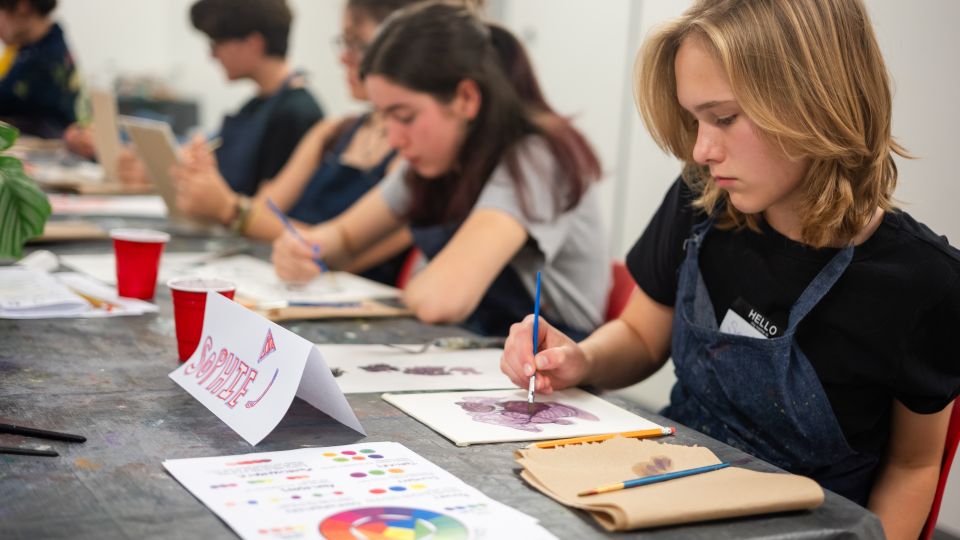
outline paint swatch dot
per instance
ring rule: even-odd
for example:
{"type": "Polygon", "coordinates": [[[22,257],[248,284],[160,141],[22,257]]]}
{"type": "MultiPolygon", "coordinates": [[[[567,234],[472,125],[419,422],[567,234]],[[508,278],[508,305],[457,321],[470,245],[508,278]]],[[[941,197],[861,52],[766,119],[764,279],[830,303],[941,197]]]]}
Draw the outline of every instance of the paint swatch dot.
{"type": "Polygon", "coordinates": [[[295,500],[297,500],[301,499],[301,496],[297,495],[293,495],[291,498],[295,500]]]}
{"type": "Polygon", "coordinates": [[[383,475],[386,473],[382,470],[377,469],[369,471],[369,474],[380,476],[378,475],[383,475]]]}
{"type": "Polygon", "coordinates": [[[355,456],[351,459],[358,461],[362,461],[366,459],[364,456],[355,456]]]}
{"type": "Polygon", "coordinates": [[[404,471],[403,469],[399,468],[390,468],[392,469],[388,469],[388,472],[396,474],[403,473],[404,471]]]}
{"type": "Polygon", "coordinates": [[[360,452],[364,454],[370,454],[375,452],[374,450],[370,449],[361,449],[360,452]]]}
{"type": "Polygon", "coordinates": [[[349,459],[344,457],[336,457],[338,458],[334,458],[333,461],[340,462],[345,462],[349,461],[349,459]]]}
{"type": "Polygon", "coordinates": [[[353,456],[351,455],[356,455],[356,451],[346,450],[341,452],[344,455],[348,455],[353,456]]]}
{"type": "Polygon", "coordinates": [[[408,488],[401,486],[392,486],[388,488],[392,491],[397,492],[407,491],[405,490],[408,488]]]}
{"type": "Polygon", "coordinates": [[[332,452],[326,452],[322,454],[322,455],[326,457],[332,457],[337,456],[337,454],[332,452]]]}
{"type": "Polygon", "coordinates": [[[341,491],[334,491],[333,494],[336,495],[342,495],[345,493],[341,491]]]}
{"type": "Polygon", "coordinates": [[[368,457],[372,459],[382,459],[383,457],[382,455],[376,454],[371,454],[366,457],[368,457]]]}
{"type": "Polygon", "coordinates": [[[427,486],[424,484],[413,484],[409,487],[412,489],[417,490],[425,489],[427,486]]]}
{"type": "Polygon", "coordinates": [[[350,476],[356,478],[362,478],[367,476],[365,473],[361,472],[355,472],[350,474],[350,476]]]}
{"type": "Polygon", "coordinates": [[[252,505],[256,505],[257,503],[257,501],[255,500],[247,500],[248,504],[252,505]]]}
{"type": "Polygon", "coordinates": [[[370,490],[370,493],[375,494],[381,494],[386,493],[386,490],[378,488],[375,488],[370,490]]]}

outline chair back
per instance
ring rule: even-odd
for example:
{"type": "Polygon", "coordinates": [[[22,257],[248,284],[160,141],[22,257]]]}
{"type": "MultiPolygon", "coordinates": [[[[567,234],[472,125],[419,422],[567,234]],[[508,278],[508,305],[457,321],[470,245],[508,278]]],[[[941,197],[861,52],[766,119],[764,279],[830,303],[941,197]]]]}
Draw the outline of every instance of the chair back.
{"type": "Polygon", "coordinates": [[[949,473],[960,442],[960,399],[956,399],[953,404],[952,411],[947,434],[939,479],[932,506],[926,522],[920,536],[920,540],[931,540],[935,528],[940,508],[949,473]]]}
{"type": "Polygon", "coordinates": [[[400,270],[396,280],[395,286],[400,289],[404,289],[419,267],[422,258],[422,254],[418,248],[414,247],[409,250],[409,252],[400,270]]]}
{"type": "Polygon", "coordinates": [[[613,320],[619,316],[627,304],[636,284],[625,264],[621,261],[614,260],[611,265],[612,269],[612,285],[608,295],[605,321],[613,320]]]}

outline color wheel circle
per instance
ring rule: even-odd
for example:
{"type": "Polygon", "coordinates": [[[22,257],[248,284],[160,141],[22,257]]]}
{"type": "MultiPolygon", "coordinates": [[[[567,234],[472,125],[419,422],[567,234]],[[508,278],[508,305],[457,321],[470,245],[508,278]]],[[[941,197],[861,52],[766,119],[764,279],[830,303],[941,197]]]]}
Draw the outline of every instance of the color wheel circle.
{"type": "Polygon", "coordinates": [[[328,540],[468,540],[468,530],[461,522],[449,516],[424,509],[397,507],[369,507],[345,511],[330,516],[321,522],[319,528],[321,535],[328,540]]]}

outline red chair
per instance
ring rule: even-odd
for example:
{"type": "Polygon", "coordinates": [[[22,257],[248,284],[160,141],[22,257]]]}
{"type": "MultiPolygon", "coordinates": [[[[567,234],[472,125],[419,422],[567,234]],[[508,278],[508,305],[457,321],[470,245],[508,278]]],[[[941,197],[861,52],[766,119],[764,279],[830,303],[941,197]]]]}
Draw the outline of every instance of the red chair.
{"type": "Polygon", "coordinates": [[[612,261],[612,285],[608,295],[607,306],[605,317],[605,321],[609,321],[618,317],[625,307],[636,286],[632,276],[624,263],[620,261],[612,261]]]}
{"type": "Polygon", "coordinates": [[[920,540],[930,540],[935,529],[944,491],[949,473],[960,442],[960,399],[956,399],[953,405],[945,446],[940,475],[932,506],[926,522],[920,536],[920,540]]]}
{"type": "Polygon", "coordinates": [[[413,275],[419,267],[423,259],[422,254],[418,248],[414,247],[410,249],[410,250],[401,268],[396,280],[396,287],[403,290],[409,282],[413,275]]]}

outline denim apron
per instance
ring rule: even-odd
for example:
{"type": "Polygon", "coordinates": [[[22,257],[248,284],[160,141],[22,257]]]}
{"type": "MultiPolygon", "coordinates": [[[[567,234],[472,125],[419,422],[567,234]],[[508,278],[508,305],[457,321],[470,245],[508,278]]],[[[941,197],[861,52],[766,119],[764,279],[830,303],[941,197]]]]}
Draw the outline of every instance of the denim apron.
{"type": "Polygon", "coordinates": [[[719,331],[713,306],[698,267],[698,258],[703,240],[713,224],[713,218],[694,227],[691,237],[685,243],[686,255],[681,267],[673,322],[672,351],[678,381],[672,389],[670,405],[661,413],[668,417],[791,472],[813,478],[824,487],[863,505],[867,502],[877,464],[877,458],[858,453],[849,446],[817,375],[795,338],[797,327],[804,318],[832,288],[852,260],[854,248],[849,246],[839,251],[810,283],[790,309],[787,328],[781,336],[765,339],[723,333],[719,331]]]}
{"type": "Polygon", "coordinates": [[[395,150],[390,151],[380,163],[368,170],[363,170],[341,162],[341,157],[348,147],[356,133],[369,120],[369,113],[359,119],[340,137],[332,151],[326,154],[303,191],[298,201],[289,212],[289,216],[305,223],[314,224],[324,222],[337,216],[352,205],[384,177],[388,165],[396,154],[395,150]]]}
{"type": "Polygon", "coordinates": [[[219,135],[222,144],[215,152],[220,173],[235,192],[249,196],[254,196],[262,179],[256,178],[257,172],[255,168],[262,143],[271,117],[282,96],[289,88],[290,81],[302,74],[295,72],[285,79],[280,89],[270,96],[252,113],[239,112],[238,114],[225,116],[219,135]]]}
{"type": "MultiPolygon", "coordinates": [[[[342,163],[340,159],[357,132],[370,119],[368,114],[362,117],[340,138],[331,152],[326,154],[322,162],[309,181],[299,199],[290,211],[289,216],[304,223],[313,224],[324,222],[337,216],[348,208],[381,180],[384,176],[390,162],[396,154],[396,150],[389,152],[382,161],[370,170],[364,170],[342,163]]],[[[360,274],[364,277],[390,285],[395,284],[407,255],[406,251],[360,274]]]]}

